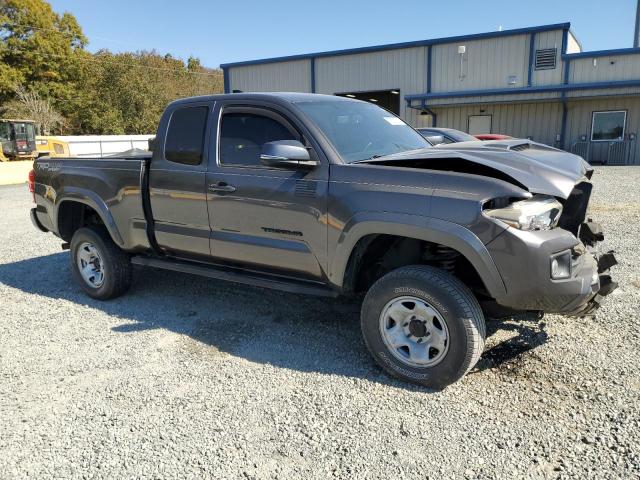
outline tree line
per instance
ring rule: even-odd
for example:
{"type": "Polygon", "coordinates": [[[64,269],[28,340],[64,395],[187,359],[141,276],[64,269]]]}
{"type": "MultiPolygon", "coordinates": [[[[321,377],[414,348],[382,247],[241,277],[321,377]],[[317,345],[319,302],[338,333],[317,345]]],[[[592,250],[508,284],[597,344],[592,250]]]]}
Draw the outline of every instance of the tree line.
{"type": "Polygon", "coordinates": [[[223,77],[221,70],[204,68],[198,59],[191,57],[186,61],[153,51],[118,53],[103,50],[93,53],[86,50],[87,40],[74,16],[69,13],[57,14],[45,0],[0,0],[0,117],[26,118],[35,120],[43,134],[133,134],[154,133],[162,111],[168,102],[181,97],[219,93],[223,91],[223,77]]]}

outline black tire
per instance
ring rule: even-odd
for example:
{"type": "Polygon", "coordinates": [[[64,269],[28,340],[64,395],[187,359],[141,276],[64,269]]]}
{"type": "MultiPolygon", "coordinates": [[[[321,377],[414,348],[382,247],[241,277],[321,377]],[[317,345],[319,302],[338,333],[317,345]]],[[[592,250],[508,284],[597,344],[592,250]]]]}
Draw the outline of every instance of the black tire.
{"type": "Polygon", "coordinates": [[[132,268],[129,255],[118,247],[113,241],[105,228],[97,226],[91,226],[78,229],[73,235],[70,246],[71,269],[74,277],[86,294],[95,299],[104,300],[115,298],[123,294],[130,288],[132,276],[132,268]],[[93,286],[83,278],[80,269],[78,259],[80,247],[87,244],[92,245],[100,256],[100,268],[103,274],[103,281],[97,286],[93,286]]]}
{"type": "MultiPolygon", "coordinates": [[[[393,376],[403,380],[437,390],[444,388],[464,376],[478,361],[482,353],[486,336],[486,328],[483,313],[477,300],[468,288],[456,278],[444,271],[430,266],[415,265],[400,268],[385,275],[372,286],[366,295],[361,309],[361,326],[364,339],[367,347],[379,365],[387,372],[393,376]],[[401,361],[390,347],[385,342],[382,331],[381,317],[386,306],[396,299],[407,296],[413,297],[424,302],[436,310],[446,325],[448,337],[439,363],[429,366],[417,366],[401,361]]],[[[427,359],[430,354],[428,348],[427,359]]]]}

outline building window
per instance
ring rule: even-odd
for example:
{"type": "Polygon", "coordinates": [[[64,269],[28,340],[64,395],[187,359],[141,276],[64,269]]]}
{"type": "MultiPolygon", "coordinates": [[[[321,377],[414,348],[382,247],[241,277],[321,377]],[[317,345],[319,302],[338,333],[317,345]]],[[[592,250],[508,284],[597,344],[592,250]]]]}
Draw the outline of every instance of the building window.
{"type": "Polygon", "coordinates": [[[535,51],[535,70],[541,70],[554,69],[556,68],[557,48],[550,48],[546,49],[539,49],[535,51]]]}
{"type": "Polygon", "coordinates": [[[627,111],[600,111],[598,112],[593,112],[592,121],[591,141],[622,141],[624,138],[627,111]]]}
{"type": "Polygon", "coordinates": [[[199,106],[195,107],[185,107],[176,110],[172,113],[167,132],[165,147],[165,158],[170,161],[188,165],[199,165],[202,161],[204,145],[205,129],[208,112],[208,107],[204,106],[199,106]]]}

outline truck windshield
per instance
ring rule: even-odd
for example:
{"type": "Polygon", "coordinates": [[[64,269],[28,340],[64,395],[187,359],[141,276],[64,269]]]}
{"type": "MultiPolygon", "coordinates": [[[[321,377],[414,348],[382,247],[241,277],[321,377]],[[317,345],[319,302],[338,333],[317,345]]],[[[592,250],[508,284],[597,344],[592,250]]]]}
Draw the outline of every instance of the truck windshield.
{"type": "Polygon", "coordinates": [[[300,109],[320,128],[345,162],[349,163],[405,151],[432,147],[428,141],[399,118],[379,107],[368,103],[356,101],[315,101],[297,103],[300,109]]]}

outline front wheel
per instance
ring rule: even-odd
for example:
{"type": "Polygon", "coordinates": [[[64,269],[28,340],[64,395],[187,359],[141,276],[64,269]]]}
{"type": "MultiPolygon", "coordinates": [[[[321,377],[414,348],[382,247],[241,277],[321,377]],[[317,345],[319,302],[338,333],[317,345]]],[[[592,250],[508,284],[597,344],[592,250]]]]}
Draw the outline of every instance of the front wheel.
{"type": "Polygon", "coordinates": [[[483,313],[476,299],[468,288],[456,278],[446,272],[433,267],[417,265],[397,269],[380,278],[371,288],[364,299],[361,315],[361,326],[365,343],[375,359],[388,373],[403,380],[435,389],[441,389],[461,378],[477,363],[483,350],[486,331],[483,313]]]}
{"type": "Polygon", "coordinates": [[[70,246],[71,260],[71,269],[74,276],[84,291],[93,298],[103,300],[114,298],[123,294],[129,289],[131,283],[132,269],[129,256],[114,243],[106,229],[98,226],[81,228],[74,233],[70,246]]]}

